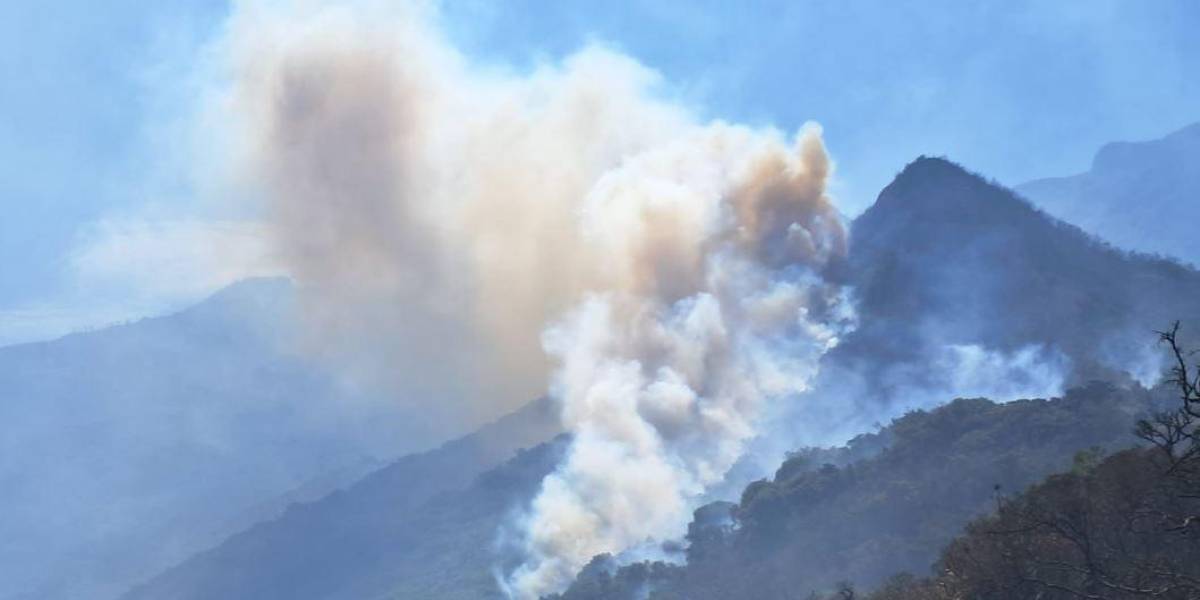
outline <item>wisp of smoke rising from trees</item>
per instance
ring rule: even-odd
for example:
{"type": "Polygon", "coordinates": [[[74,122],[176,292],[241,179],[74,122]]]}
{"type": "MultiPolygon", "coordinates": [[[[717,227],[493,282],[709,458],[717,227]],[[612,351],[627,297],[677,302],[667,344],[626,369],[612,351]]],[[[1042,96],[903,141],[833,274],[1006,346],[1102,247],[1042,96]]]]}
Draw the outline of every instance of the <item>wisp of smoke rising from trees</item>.
{"type": "Polygon", "coordinates": [[[530,598],[562,588],[592,555],[679,536],[701,495],[737,461],[765,405],[805,391],[821,355],[835,344],[850,315],[840,287],[826,275],[846,256],[845,226],[825,190],[831,167],[816,126],[807,126],[792,139],[772,129],[702,122],[687,109],[656,95],[656,75],[625,56],[596,47],[523,75],[490,72],[469,64],[439,37],[428,10],[369,7],[284,9],[266,4],[240,4],[217,48],[229,85],[220,106],[230,116],[234,157],[245,180],[264,198],[277,244],[305,299],[314,326],[309,344],[314,350],[387,375],[401,396],[458,401],[459,406],[496,413],[548,389],[561,406],[563,424],[574,436],[563,463],[546,480],[521,520],[522,565],[501,579],[511,597],[530,598]]]}

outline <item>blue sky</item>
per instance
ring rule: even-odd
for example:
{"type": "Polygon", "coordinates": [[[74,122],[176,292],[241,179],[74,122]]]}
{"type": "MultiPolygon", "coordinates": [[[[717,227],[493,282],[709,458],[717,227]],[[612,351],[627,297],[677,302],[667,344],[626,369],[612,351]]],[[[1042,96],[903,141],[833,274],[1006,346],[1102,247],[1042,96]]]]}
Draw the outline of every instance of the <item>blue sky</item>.
{"type": "MultiPolygon", "coordinates": [[[[443,24],[457,44],[474,59],[518,69],[564,55],[594,41],[618,48],[664,74],[665,90],[714,117],[793,130],[809,119],[821,123],[839,169],[835,190],[848,213],[859,212],[905,163],[920,154],[946,155],[1007,184],[1085,170],[1095,149],[1109,140],[1155,138],[1200,118],[1200,3],[1187,1],[925,2],[619,2],[468,0],[443,4],[443,24]]],[[[195,191],[171,171],[161,129],[174,117],[169,83],[186,79],[186,66],[230,9],[224,2],[43,1],[0,2],[0,204],[0,344],[162,309],[184,297],[164,299],[116,285],[100,289],[81,284],[71,258],[106,219],[143,211],[179,219],[196,218],[195,191]]]]}

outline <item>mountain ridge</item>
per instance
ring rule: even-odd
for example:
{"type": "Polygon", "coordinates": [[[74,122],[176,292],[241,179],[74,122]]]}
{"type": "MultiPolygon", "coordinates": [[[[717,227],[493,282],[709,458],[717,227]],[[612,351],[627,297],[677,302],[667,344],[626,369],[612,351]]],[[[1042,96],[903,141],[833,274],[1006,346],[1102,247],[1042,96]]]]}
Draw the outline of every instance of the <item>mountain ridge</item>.
{"type": "Polygon", "coordinates": [[[924,573],[965,523],[993,509],[999,494],[1017,492],[1050,474],[1070,468],[1083,449],[1098,455],[1137,445],[1129,426],[1135,416],[1151,411],[1162,403],[1161,391],[1125,390],[1106,384],[1094,384],[1053,399],[1029,399],[1003,403],[961,398],[929,411],[914,411],[896,419],[873,435],[886,437],[886,448],[870,455],[841,459],[842,455],[855,454],[854,443],[833,450],[805,449],[791,454],[771,477],[750,484],[735,503],[717,503],[699,508],[688,532],[687,563],[637,562],[622,566],[612,557],[598,556],[567,591],[551,600],[628,600],[634,598],[661,600],[723,600],[729,598],[794,598],[829,589],[845,579],[870,588],[901,571],[924,573]]]}
{"type": "Polygon", "coordinates": [[[1115,142],[1104,145],[1095,154],[1089,170],[1075,175],[1038,179],[1017,185],[1014,189],[1054,216],[1072,222],[1117,246],[1153,255],[1169,256],[1192,265],[1200,264],[1200,255],[1193,247],[1189,225],[1200,216],[1200,123],[1194,123],[1154,140],[1135,142],[1115,142]]]}
{"type": "Polygon", "coordinates": [[[292,349],[296,325],[291,284],[282,278],[241,281],[182,311],[47,340],[0,347],[0,388],[7,396],[0,409],[8,433],[0,438],[0,480],[9,491],[0,504],[0,598],[112,598],[132,585],[284,508],[281,503],[320,496],[365,474],[377,456],[393,456],[437,442],[437,431],[392,409],[386,398],[349,394],[334,375],[292,349]]]}
{"type": "MultiPolygon", "coordinates": [[[[981,380],[1032,377],[1027,370],[1041,366],[1063,371],[1057,387],[1077,386],[1099,376],[1113,389],[1136,389],[1133,376],[1122,371],[1152,340],[1152,330],[1197,312],[1185,301],[1200,292],[1200,273],[1177,263],[1126,253],[1042,212],[1020,196],[946,159],[923,157],[908,165],[852,227],[848,282],[859,289],[860,326],[824,359],[816,392],[825,420],[804,421],[805,412],[787,424],[809,432],[839,418],[844,431],[867,431],[862,414],[875,419],[935,405],[957,396],[948,390],[975,387],[958,380],[963,369],[976,368],[981,380]],[[945,362],[942,350],[960,347],[975,348],[989,358],[980,363],[945,362]],[[1138,346],[1137,352],[1121,353],[1127,343],[1138,346]],[[1041,348],[1031,356],[1020,354],[1027,347],[1041,348]],[[1006,369],[1000,377],[990,370],[998,364],[1006,369]],[[848,377],[863,385],[840,385],[848,377]]],[[[352,488],[239,535],[132,590],[125,600],[187,600],[218,596],[270,600],[299,597],[476,598],[497,594],[489,570],[504,558],[494,553],[496,530],[510,508],[470,496],[489,475],[485,469],[469,487],[439,492],[421,504],[394,501],[406,486],[442,476],[437,470],[396,469],[390,477],[369,477],[352,488]],[[322,592],[305,596],[303,572],[323,567],[322,592]],[[471,523],[459,531],[443,518],[471,523]],[[358,572],[351,555],[367,560],[358,572]]],[[[984,388],[1010,399],[1035,397],[1024,393],[1044,384],[1036,381],[1025,387],[984,388]]],[[[530,473],[508,499],[534,493],[538,479],[530,473]]]]}
{"type": "Polygon", "coordinates": [[[944,159],[921,158],[908,165],[880,195],[879,200],[853,223],[851,261],[867,332],[878,322],[945,320],[940,342],[981,343],[1009,350],[1031,343],[1057,346],[1078,362],[1104,363],[1081,338],[1089,332],[1139,328],[1139,336],[1197,312],[1185,300],[1200,292],[1200,272],[1174,261],[1122,251],[1042,211],[1017,194],[944,159]],[[1084,323],[1079,307],[1090,305],[1097,310],[1088,314],[1108,323],[1084,323]],[[1054,297],[1058,287],[1074,291],[1050,302],[1030,302],[1031,296],[1054,297]],[[1165,296],[1160,303],[1147,301],[1150,296],[1165,296]]]}

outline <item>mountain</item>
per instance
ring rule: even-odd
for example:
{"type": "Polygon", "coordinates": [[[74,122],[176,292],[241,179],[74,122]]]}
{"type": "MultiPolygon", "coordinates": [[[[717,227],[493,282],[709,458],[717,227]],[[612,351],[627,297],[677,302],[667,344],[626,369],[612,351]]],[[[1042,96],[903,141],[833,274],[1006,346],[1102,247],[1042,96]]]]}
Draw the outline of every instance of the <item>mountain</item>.
{"type": "MultiPolygon", "coordinates": [[[[986,396],[1011,400],[1085,386],[1050,404],[1048,414],[1028,402],[989,408],[960,401],[929,415],[978,412],[980,429],[933,428],[922,451],[904,450],[902,436],[877,459],[846,465],[824,456],[793,486],[785,483],[796,463],[786,462],[771,482],[750,485],[730,513],[708,506],[693,523],[733,524],[738,533],[704,542],[706,532],[690,540],[696,553],[714,552],[719,559],[679,573],[666,565],[641,563],[617,571],[613,559],[600,558],[564,599],[644,597],[649,584],[663,583],[663,598],[789,597],[770,582],[785,582],[788,592],[799,597],[843,578],[869,584],[902,569],[925,572],[941,548],[971,516],[987,509],[993,482],[1015,490],[1069,464],[1071,454],[1092,444],[1133,443],[1128,402],[1114,398],[1138,392],[1137,380],[1150,384],[1162,370],[1154,332],[1179,319],[1188,327],[1200,322],[1200,273],[1175,261],[1124,251],[1037,209],[1020,196],[945,159],[922,157],[907,165],[852,226],[851,252],[845,278],[855,291],[859,326],[824,358],[816,388],[791,406],[788,418],[770,424],[778,439],[822,439],[868,429],[871,423],[916,408],[930,408],[956,396],[986,396]],[[1092,419],[1104,424],[1087,440],[1070,428],[1092,419]],[[1030,432],[1048,440],[1025,439],[1030,432]]],[[[900,432],[918,421],[906,416],[884,431],[900,432]]]]}
{"type": "Polygon", "coordinates": [[[1070,465],[1072,454],[1095,444],[1110,449],[1133,444],[1133,414],[1156,405],[1134,380],[1152,381],[1162,365],[1153,332],[1179,319],[1186,324],[1200,323],[1200,273],[1175,261],[1124,251],[1041,211],[1016,194],[945,159],[921,157],[908,165],[853,224],[849,264],[844,276],[855,291],[859,324],[824,360],[815,391],[797,401],[788,424],[795,438],[812,437],[812,430],[862,431],[882,415],[936,405],[950,397],[979,393],[1012,399],[1037,388],[1070,388],[1062,400],[1000,403],[960,400],[932,411],[908,414],[880,432],[884,439],[861,437],[849,447],[887,445],[879,455],[853,462],[838,454],[803,452],[784,462],[772,479],[747,486],[736,504],[711,504],[698,511],[690,534],[687,567],[641,562],[618,569],[619,560],[600,556],[562,600],[652,598],[801,597],[845,579],[869,586],[898,571],[926,572],[940,550],[968,520],[992,508],[994,485],[1016,491],[1070,465]]]}
{"type": "Polygon", "coordinates": [[[222,598],[251,598],[262,600],[309,598],[500,598],[491,573],[499,556],[495,547],[502,524],[536,491],[542,479],[557,462],[566,439],[537,443],[554,435],[558,419],[551,403],[543,399],[476,432],[434,450],[401,458],[349,487],[314,502],[294,505],[277,519],[258,524],[130,591],[122,600],[172,600],[222,598]],[[520,449],[521,439],[532,449],[520,449]]]}
{"type": "Polygon", "coordinates": [[[1171,257],[1200,266],[1200,251],[1195,247],[1192,224],[1200,220],[1200,122],[1153,141],[1112,143],[1101,148],[1095,156],[1090,171],[1072,176],[1036,180],[1018,186],[1016,190],[1051,214],[1077,225],[1122,248],[1171,257]]]}
{"type": "Polygon", "coordinates": [[[180,313],[42,342],[0,348],[0,490],[0,599],[113,598],[133,585],[259,521],[277,516],[289,502],[312,500],[352,482],[383,464],[375,456],[391,457],[438,442],[437,431],[391,407],[387,399],[348,393],[332,374],[289,350],[296,326],[291,285],[287,280],[267,279],[241,282],[180,313]]]}
{"type": "Polygon", "coordinates": [[[839,396],[861,398],[854,411],[869,413],[872,406],[921,406],[953,396],[984,396],[1003,399],[1056,394],[1066,387],[1096,379],[1151,384],[1162,370],[1154,332],[1169,327],[1174,320],[1200,324],[1200,272],[1173,261],[1116,249],[1076,227],[1041,212],[1015,193],[943,159],[923,157],[908,165],[880,194],[876,203],[853,222],[848,280],[855,289],[859,326],[825,358],[821,388],[839,396]]]}
{"type": "Polygon", "coordinates": [[[877,433],[860,436],[841,449],[796,451],[770,478],[748,485],[737,503],[716,503],[699,508],[689,529],[686,565],[641,562],[620,567],[610,556],[597,557],[558,600],[629,600],[646,597],[656,600],[721,600],[731,598],[803,598],[847,580],[870,589],[897,572],[927,573],[941,551],[969,520],[994,510],[999,495],[1019,492],[1050,474],[1070,468],[1083,448],[1096,455],[1135,445],[1132,424],[1136,416],[1169,401],[1139,388],[1128,390],[1105,384],[1094,384],[1051,400],[1023,400],[1000,405],[983,399],[960,399],[931,411],[916,411],[896,420],[877,433]],[[857,447],[881,445],[885,448],[862,459],[857,447]]]}
{"type": "MultiPolygon", "coordinates": [[[[1068,464],[1075,451],[1087,446],[1131,444],[1130,417],[1149,402],[1133,379],[1150,380],[1160,364],[1152,333],[1178,319],[1198,323],[1199,273],[1174,262],[1123,252],[1038,210],[1014,193],[943,159],[923,157],[907,166],[853,225],[851,256],[841,277],[857,291],[859,326],[824,359],[816,390],[797,400],[787,418],[771,421],[779,439],[845,439],[913,408],[933,407],[956,396],[1034,397],[1030,390],[1058,390],[1100,379],[1110,382],[1071,392],[1060,401],[1027,401],[1009,405],[971,400],[905,418],[843,451],[804,452],[810,463],[787,461],[770,484],[751,485],[730,513],[713,504],[697,523],[747,519],[746,532],[786,532],[788,544],[820,554],[847,518],[864,520],[838,552],[853,568],[844,575],[862,583],[904,567],[924,570],[950,535],[989,505],[993,484],[1016,489],[1068,464]],[[792,507],[771,520],[778,496],[785,507],[818,501],[801,521],[791,522],[792,507]],[[895,528],[886,540],[874,545],[870,525],[895,528]],[[927,521],[914,520],[912,510],[941,506],[927,521]],[[918,523],[930,527],[924,536],[904,541],[918,523]],[[827,527],[809,535],[801,522],[827,527]]],[[[561,441],[525,452],[469,482],[460,478],[430,494],[408,492],[468,472],[422,467],[433,455],[410,456],[348,488],[252,528],[150,580],[126,596],[126,600],[243,599],[423,599],[494,598],[492,570],[506,558],[498,543],[500,529],[551,466],[561,441]]],[[[641,565],[648,572],[672,572],[666,565],[641,565]]],[[[609,571],[602,558],[589,576],[609,571]]]]}
{"type": "MultiPolygon", "coordinates": [[[[1000,498],[994,511],[967,524],[963,533],[944,549],[929,576],[918,578],[907,572],[895,576],[866,596],[865,600],[925,600],[1037,598],[1044,600],[1076,600],[1089,597],[1110,600],[1136,600],[1148,597],[1176,600],[1190,600],[1200,597],[1200,528],[1195,519],[1200,510],[1200,474],[1195,453],[1170,456],[1157,447],[1129,449],[1109,455],[1091,451],[1080,453],[1070,471],[1056,474],[1022,493],[1000,498]]],[[[846,594],[839,593],[821,600],[845,599],[846,594]]],[[[841,583],[840,590],[854,589],[841,583]]],[[[1194,423],[1183,428],[1194,430],[1194,423]]]]}
{"type": "MultiPolygon", "coordinates": [[[[773,597],[778,586],[816,590],[845,577],[867,585],[902,569],[923,573],[963,524],[992,507],[996,486],[1015,491],[1069,465],[1078,450],[1093,447],[1113,450],[1133,445],[1130,422],[1156,405],[1147,391],[1095,383],[1054,400],[1029,400],[1000,404],[980,399],[957,401],[932,411],[910,413],[875,433],[862,435],[839,449],[806,449],[793,453],[771,479],[747,486],[738,504],[716,503],[701,508],[689,532],[689,567],[639,563],[619,569],[606,557],[598,558],[564,599],[628,599],[651,586],[689,598],[773,597]]],[[[464,485],[450,454],[481,451],[478,434],[457,440],[436,451],[405,457],[354,485],[315,502],[294,506],[278,519],[255,526],[129,592],[122,600],[185,600],[211,598],[298,599],[502,599],[492,573],[511,559],[502,543],[505,527],[557,462],[566,441],[563,437],[521,452],[464,485]]],[[[525,417],[513,416],[508,423],[525,422],[525,417]]]]}
{"type": "Polygon", "coordinates": [[[0,598],[104,598],[247,525],[242,513],[330,471],[349,469],[353,478],[373,463],[361,450],[301,424],[288,408],[300,393],[328,399],[335,397],[330,382],[314,374],[300,359],[284,355],[272,346],[290,304],[290,285],[285,280],[256,280],[236,285],[181,313],[69,336],[56,340],[0,348],[0,419],[6,430],[0,438],[0,478],[5,493],[0,499],[0,598]]]}

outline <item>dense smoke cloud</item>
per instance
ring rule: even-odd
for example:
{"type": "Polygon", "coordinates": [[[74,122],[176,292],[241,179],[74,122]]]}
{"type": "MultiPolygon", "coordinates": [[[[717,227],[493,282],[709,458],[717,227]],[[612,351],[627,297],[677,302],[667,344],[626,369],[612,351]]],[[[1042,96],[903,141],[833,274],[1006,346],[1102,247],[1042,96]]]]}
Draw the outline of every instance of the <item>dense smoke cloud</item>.
{"type": "Polygon", "coordinates": [[[528,561],[507,580],[509,595],[529,599],[564,587],[591,557],[604,552],[619,552],[646,540],[680,538],[700,497],[735,464],[755,430],[763,403],[805,392],[821,355],[837,342],[838,327],[846,320],[839,287],[822,279],[822,273],[845,254],[845,231],[824,190],[829,164],[815,130],[806,130],[791,149],[772,135],[714,124],[634,158],[596,183],[582,211],[584,239],[604,247],[608,274],[603,286],[546,333],[546,348],[559,360],[552,394],[563,402],[564,422],[575,435],[563,463],[544,483],[525,520],[528,561]]]}
{"type": "Polygon", "coordinates": [[[440,411],[449,406],[495,413],[550,389],[574,438],[563,463],[546,481],[522,522],[525,563],[502,582],[512,596],[525,598],[562,588],[592,555],[682,534],[698,499],[738,460],[766,402],[802,393],[849,318],[841,288],[826,277],[846,256],[846,231],[825,190],[831,167],[815,125],[790,139],[779,131],[705,122],[657,94],[656,75],[626,57],[597,47],[521,76],[492,73],[468,64],[437,35],[426,10],[315,8],[288,11],[260,4],[237,9],[223,44],[230,83],[224,106],[231,116],[242,174],[264,199],[280,254],[302,290],[313,326],[308,342],[313,350],[358,368],[368,379],[381,377],[401,395],[440,411]]]}
{"type": "Polygon", "coordinates": [[[578,214],[590,188],[629,156],[680,138],[695,125],[686,110],[655,98],[656,75],[627,58],[600,48],[585,49],[559,65],[548,65],[516,78],[469,67],[427,24],[431,16],[413,9],[328,8],[290,11],[249,4],[236,11],[224,44],[231,82],[224,106],[232,117],[236,152],[246,181],[262,189],[282,257],[303,291],[312,327],[308,346],[416,403],[446,405],[449,400],[486,418],[544,393],[549,366],[539,342],[544,325],[574,303],[598,279],[605,251],[581,240],[578,214]]]}

